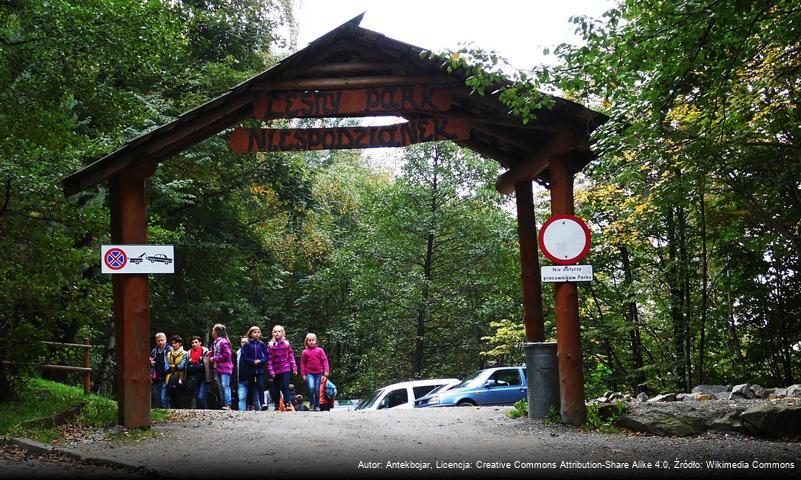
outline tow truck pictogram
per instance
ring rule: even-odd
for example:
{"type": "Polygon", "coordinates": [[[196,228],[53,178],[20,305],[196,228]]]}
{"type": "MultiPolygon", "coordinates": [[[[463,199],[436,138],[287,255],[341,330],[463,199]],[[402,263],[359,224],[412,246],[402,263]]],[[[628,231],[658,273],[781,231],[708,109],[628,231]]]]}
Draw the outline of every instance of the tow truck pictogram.
{"type": "Polygon", "coordinates": [[[129,261],[134,264],[138,264],[142,262],[144,260],[145,252],[142,253],[142,254],[136,257],[133,257],[129,258],[129,261]]]}

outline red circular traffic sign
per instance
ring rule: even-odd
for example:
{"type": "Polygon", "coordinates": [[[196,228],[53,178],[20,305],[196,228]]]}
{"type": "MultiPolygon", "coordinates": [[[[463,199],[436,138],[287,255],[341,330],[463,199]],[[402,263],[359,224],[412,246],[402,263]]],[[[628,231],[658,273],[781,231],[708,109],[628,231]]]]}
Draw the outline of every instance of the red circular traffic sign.
{"type": "Polygon", "coordinates": [[[575,264],[587,256],[591,243],[591,233],[585,222],[573,215],[553,215],[541,228],[538,237],[540,247],[544,255],[553,262],[560,265],[566,265],[575,264]]]}
{"type": "Polygon", "coordinates": [[[127,256],[125,252],[121,249],[116,247],[110,249],[104,254],[103,258],[105,265],[109,268],[113,270],[119,270],[123,268],[127,263],[127,256]]]}

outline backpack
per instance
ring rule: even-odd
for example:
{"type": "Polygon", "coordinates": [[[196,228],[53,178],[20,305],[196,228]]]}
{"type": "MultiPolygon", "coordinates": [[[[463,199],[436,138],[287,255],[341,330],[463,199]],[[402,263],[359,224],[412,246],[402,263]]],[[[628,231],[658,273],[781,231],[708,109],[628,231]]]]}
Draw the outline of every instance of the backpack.
{"type": "Polygon", "coordinates": [[[324,389],[324,396],[326,400],[332,400],[336,397],[337,389],[334,383],[328,379],[325,384],[324,389]]]}

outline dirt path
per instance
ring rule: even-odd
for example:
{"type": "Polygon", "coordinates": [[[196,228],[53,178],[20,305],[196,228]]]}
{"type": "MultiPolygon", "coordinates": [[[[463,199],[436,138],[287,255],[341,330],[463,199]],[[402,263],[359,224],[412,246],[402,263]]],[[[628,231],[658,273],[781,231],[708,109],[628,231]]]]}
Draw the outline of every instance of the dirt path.
{"type": "Polygon", "coordinates": [[[148,467],[170,478],[202,475],[285,474],[292,477],[313,471],[327,470],[362,477],[475,476],[501,472],[504,476],[577,477],[616,476],[678,478],[746,476],[768,476],[772,478],[801,478],[801,443],[762,440],[736,435],[713,434],[694,438],[670,438],[616,434],[584,433],[574,429],[506,417],[507,408],[487,407],[411,410],[316,412],[290,413],[218,411],[174,411],[172,422],[155,425],[156,437],[133,442],[109,441],[94,437],[68,446],[86,454],[123,459],[127,462],[148,467]],[[715,465],[707,462],[728,462],[715,465]]]}

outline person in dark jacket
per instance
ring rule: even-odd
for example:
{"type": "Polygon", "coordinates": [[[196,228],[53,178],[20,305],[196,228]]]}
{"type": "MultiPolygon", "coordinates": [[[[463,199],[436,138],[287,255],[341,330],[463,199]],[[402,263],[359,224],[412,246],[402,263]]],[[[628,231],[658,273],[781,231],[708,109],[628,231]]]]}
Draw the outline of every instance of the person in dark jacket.
{"type": "Polygon", "coordinates": [[[166,379],[169,368],[169,364],[167,360],[167,355],[171,348],[167,343],[166,333],[159,332],[155,336],[156,347],[151,350],[150,357],[152,388],[156,398],[158,408],[170,408],[170,404],[166,379]]]}
{"type": "Polygon", "coordinates": [[[261,336],[261,328],[254,326],[248,330],[247,335],[248,342],[242,348],[242,357],[240,375],[239,381],[247,380],[247,398],[252,400],[254,410],[260,411],[262,407],[263,394],[265,387],[265,382],[269,353],[266,345],[260,340],[261,336]]]}
{"type": "Polygon", "coordinates": [[[207,409],[206,397],[209,390],[210,384],[207,377],[205,363],[209,350],[203,346],[201,337],[197,336],[193,336],[191,340],[191,347],[188,353],[187,379],[193,390],[197,409],[207,409]]]}

